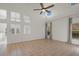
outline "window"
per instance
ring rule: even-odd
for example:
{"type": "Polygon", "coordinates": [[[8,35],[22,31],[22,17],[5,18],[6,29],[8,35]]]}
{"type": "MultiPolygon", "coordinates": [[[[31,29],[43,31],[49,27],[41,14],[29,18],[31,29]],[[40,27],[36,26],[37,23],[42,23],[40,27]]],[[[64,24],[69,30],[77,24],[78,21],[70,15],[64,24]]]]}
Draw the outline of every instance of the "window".
{"type": "Polygon", "coordinates": [[[16,29],[15,31],[16,27],[15,28],[16,25],[15,24],[11,24],[11,29],[10,27],[11,31],[12,34],[16,34],[16,29]]]}
{"type": "Polygon", "coordinates": [[[25,25],[24,28],[24,34],[30,34],[31,32],[31,27],[27,25],[25,25]]]}
{"type": "Polygon", "coordinates": [[[21,21],[20,18],[20,13],[15,12],[11,12],[11,21],[21,22],[19,21],[21,21]]]}
{"type": "Polygon", "coordinates": [[[21,31],[20,25],[18,23],[16,26],[16,34],[19,34],[21,31]]]}
{"type": "Polygon", "coordinates": [[[24,22],[26,23],[30,23],[31,21],[30,22],[30,18],[31,17],[27,16],[22,17],[24,18],[24,22]]]}
{"type": "Polygon", "coordinates": [[[19,34],[20,32],[20,25],[18,24],[11,24],[11,33],[14,34],[19,34]]]}
{"type": "Polygon", "coordinates": [[[0,19],[7,19],[7,11],[2,9],[0,9],[0,19]]]}
{"type": "Polygon", "coordinates": [[[6,34],[7,23],[0,23],[0,43],[7,39],[6,34]]]}

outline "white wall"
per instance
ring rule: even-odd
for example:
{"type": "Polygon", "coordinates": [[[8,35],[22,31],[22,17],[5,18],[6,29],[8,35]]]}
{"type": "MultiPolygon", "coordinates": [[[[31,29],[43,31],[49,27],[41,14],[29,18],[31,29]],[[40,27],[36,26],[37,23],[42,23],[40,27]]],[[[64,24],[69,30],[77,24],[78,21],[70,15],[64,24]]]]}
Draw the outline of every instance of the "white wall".
{"type": "MultiPolygon", "coordinates": [[[[75,6],[70,6],[68,2],[68,4],[65,3],[65,4],[60,3],[62,4],[58,4],[58,3],[54,5],[56,6],[52,8],[52,10],[54,14],[54,16],[52,18],[52,23],[53,21],[52,28],[53,33],[52,31],[53,37],[52,35],[53,40],[57,40],[67,42],[68,38],[68,18],[65,17],[72,17],[73,16],[74,18],[75,15],[79,15],[79,10],[78,12],[79,8],[79,6],[78,8],[79,4],[73,5],[75,6]],[[64,17],[66,18],[63,18],[64,17]]],[[[77,20],[78,20],[78,19],[77,18],[77,20]]]]}
{"type": "Polygon", "coordinates": [[[25,3],[21,4],[17,4],[15,3],[11,4],[3,3],[5,4],[0,4],[0,9],[3,9],[8,11],[8,18],[5,20],[0,20],[1,24],[3,22],[4,23],[8,23],[7,35],[8,37],[7,42],[10,43],[14,43],[18,42],[27,41],[31,40],[44,38],[44,31],[45,23],[44,25],[45,20],[37,13],[34,11],[32,10],[37,7],[37,4],[32,4],[28,3],[30,4],[25,3]],[[21,33],[17,35],[14,35],[10,34],[10,25],[11,23],[15,24],[18,22],[11,22],[10,20],[10,16],[9,12],[12,12],[10,11],[15,11],[21,13],[22,16],[25,15],[30,17],[31,23],[31,34],[29,35],[24,35],[23,29],[24,31],[23,26],[23,25],[27,25],[24,23],[23,24],[23,19],[21,19],[22,22],[21,23],[17,23],[21,25],[21,33]]]}
{"type": "MultiPolygon", "coordinates": [[[[44,19],[40,16],[38,11],[33,11],[34,8],[37,8],[41,6],[38,4],[28,3],[30,4],[24,3],[20,4],[19,2],[19,4],[15,3],[11,4],[13,3],[8,4],[6,3],[2,4],[4,3],[0,4],[0,9],[4,9],[8,11],[8,12],[13,11],[15,11],[21,13],[22,15],[26,15],[30,17],[31,21],[31,34],[29,35],[24,35],[23,30],[24,30],[23,27],[24,23],[19,23],[22,24],[22,29],[20,34],[15,36],[11,36],[13,35],[9,34],[10,30],[9,31],[10,27],[9,25],[8,27],[8,43],[13,43],[18,42],[27,41],[31,40],[36,39],[44,38],[44,31],[45,23],[44,23],[46,19],[44,19]]],[[[53,26],[52,28],[54,29],[52,29],[53,31],[52,35],[53,33],[53,38],[54,40],[67,41],[68,31],[68,18],[62,18],[64,19],[59,19],[52,21],[53,23],[52,27],[53,26]]],[[[78,8],[79,10],[78,6],[74,8],[72,6],[71,9],[67,3],[65,7],[65,3],[64,5],[62,4],[58,4],[56,5],[54,6],[56,7],[52,8],[52,9],[56,16],[56,18],[58,18],[73,14],[78,13],[78,8]],[[54,11],[55,9],[55,13],[54,11]],[[60,8],[61,7],[63,8],[60,8]],[[65,12],[62,12],[63,11],[65,12]]],[[[9,22],[10,20],[10,14],[8,14],[9,18],[8,16],[7,20],[1,21],[0,19],[0,22],[8,23],[8,24],[12,23],[16,24],[13,22],[9,22]]],[[[23,20],[22,18],[21,20],[23,20]]],[[[55,20],[55,17],[54,18],[55,20]]]]}
{"type": "Polygon", "coordinates": [[[79,23],[79,16],[77,17],[73,17],[72,20],[72,24],[79,23]]]}
{"type": "Polygon", "coordinates": [[[52,31],[53,37],[52,35],[53,40],[57,40],[67,42],[68,38],[68,18],[62,18],[64,19],[60,18],[62,19],[53,20],[52,23],[53,23],[52,26],[52,31]]]}

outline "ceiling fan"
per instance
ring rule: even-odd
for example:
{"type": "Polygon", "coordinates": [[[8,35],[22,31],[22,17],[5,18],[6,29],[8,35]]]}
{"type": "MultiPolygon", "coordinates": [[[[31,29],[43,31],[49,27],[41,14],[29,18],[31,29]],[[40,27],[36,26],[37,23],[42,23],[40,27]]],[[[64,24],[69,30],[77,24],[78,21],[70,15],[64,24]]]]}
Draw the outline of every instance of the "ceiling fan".
{"type": "Polygon", "coordinates": [[[47,12],[48,14],[49,10],[46,10],[52,7],[54,7],[54,4],[50,5],[51,6],[44,7],[44,4],[42,3],[40,3],[41,9],[34,9],[34,11],[36,11],[41,10],[40,14],[44,13],[42,12],[47,12]]]}

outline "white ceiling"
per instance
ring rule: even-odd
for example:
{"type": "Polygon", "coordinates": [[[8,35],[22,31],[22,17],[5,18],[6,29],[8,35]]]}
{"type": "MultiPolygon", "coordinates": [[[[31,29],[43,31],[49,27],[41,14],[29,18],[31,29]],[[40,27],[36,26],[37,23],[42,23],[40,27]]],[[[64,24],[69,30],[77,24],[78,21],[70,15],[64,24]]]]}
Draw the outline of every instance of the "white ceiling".
{"type": "MultiPolygon", "coordinates": [[[[54,16],[51,18],[56,19],[67,16],[77,14],[79,13],[79,4],[74,5],[72,6],[68,3],[54,3],[55,6],[49,9],[50,10],[54,13],[54,16]]],[[[34,4],[32,6],[34,5],[35,6],[31,8],[35,9],[33,8],[40,8],[40,4],[34,4]]],[[[52,4],[48,3],[44,3],[45,8],[46,7],[52,4]]],[[[41,11],[36,11],[39,13],[41,11]]]]}
{"type": "MultiPolygon", "coordinates": [[[[54,14],[55,15],[51,18],[57,18],[64,17],[65,16],[74,14],[79,13],[79,4],[73,5],[75,6],[70,6],[70,4],[68,3],[54,3],[55,6],[49,9],[50,11],[51,9],[54,14]]],[[[20,3],[22,4],[18,3],[19,4],[15,3],[17,4],[13,3],[9,3],[9,4],[6,3],[2,4],[4,3],[0,4],[0,8],[2,5],[2,8],[8,8],[4,6],[8,6],[9,10],[10,8],[10,7],[14,9],[15,9],[15,6],[18,10],[22,10],[22,9],[27,12],[27,10],[33,11],[34,12],[32,13],[37,13],[38,16],[40,11],[34,11],[32,10],[36,8],[41,8],[39,3],[20,3]]],[[[44,5],[45,7],[51,5],[50,3],[44,3],[44,5]]]]}
{"type": "Polygon", "coordinates": [[[55,19],[56,18],[60,18],[66,16],[73,15],[79,13],[79,4],[74,5],[72,6],[68,3],[56,3],[54,7],[49,10],[53,10],[52,11],[54,14],[53,18],[55,19]]]}
{"type": "Polygon", "coordinates": [[[55,7],[51,9],[55,15],[53,18],[56,18],[54,17],[58,18],[66,16],[71,15],[78,13],[79,13],[79,4],[77,4],[73,6],[69,5],[71,4],[65,3],[66,4],[62,3],[64,4],[55,4],[55,7]]]}

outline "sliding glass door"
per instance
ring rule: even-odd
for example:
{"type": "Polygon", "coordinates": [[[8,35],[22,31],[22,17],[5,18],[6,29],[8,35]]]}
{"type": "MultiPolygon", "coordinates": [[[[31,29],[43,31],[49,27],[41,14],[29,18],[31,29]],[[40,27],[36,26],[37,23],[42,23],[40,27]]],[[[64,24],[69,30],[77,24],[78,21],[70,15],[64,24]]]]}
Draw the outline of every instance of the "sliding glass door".
{"type": "Polygon", "coordinates": [[[72,35],[71,33],[72,37],[72,44],[78,44],[79,46],[79,17],[75,17],[73,18],[72,19],[72,33],[71,31],[72,35]]]}

